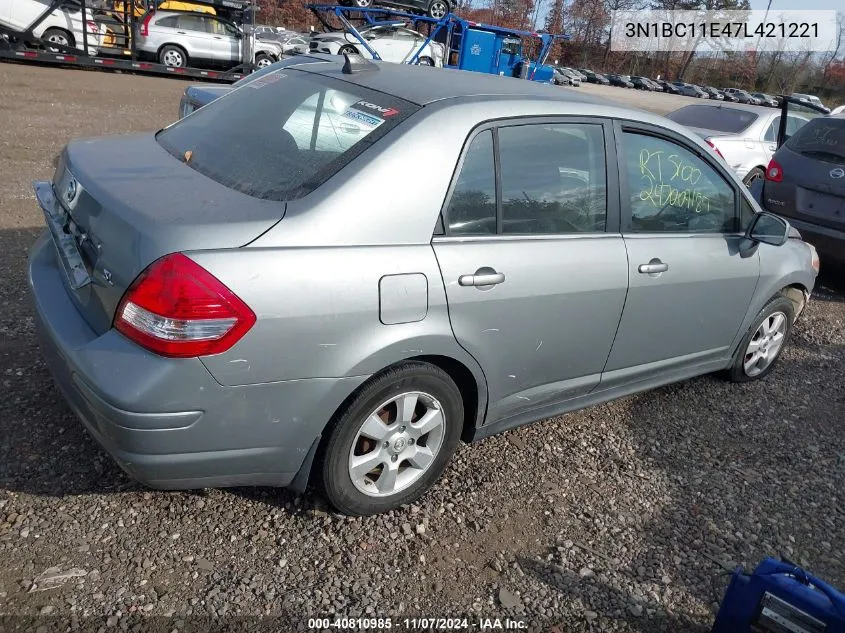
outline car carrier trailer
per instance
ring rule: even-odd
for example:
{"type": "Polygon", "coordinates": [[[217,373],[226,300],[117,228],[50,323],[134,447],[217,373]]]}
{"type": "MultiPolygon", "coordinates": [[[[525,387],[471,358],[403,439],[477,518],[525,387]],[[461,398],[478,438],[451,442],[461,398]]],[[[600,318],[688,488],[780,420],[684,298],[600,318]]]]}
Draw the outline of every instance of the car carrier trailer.
{"type": "Polygon", "coordinates": [[[442,43],[446,49],[446,59],[443,67],[510,76],[517,76],[536,81],[551,82],[554,70],[544,65],[553,44],[557,41],[571,39],[566,35],[513,29],[469,21],[450,13],[439,19],[427,16],[378,7],[360,8],[341,5],[309,4],[307,6],[326,30],[342,30],[350,34],[356,41],[350,43],[367,51],[374,59],[379,60],[380,56],[360,33],[358,27],[393,23],[401,20],[428,37],[405,63],[418,64],[422,53],[431,42],[442,43]],[[530,60],[524,52],[524,39],[534,40],[539,45],[536,61],[530,60]]]}
{"type": "MultiPolygon", "coordinates": [[[[96,68],[157,75],[180,76],[218,81],[233,82],[252,72],[255,7],[249,0],[190,0],[190,3],[214,8],[217,12],[240,16],[239,21],[250,36],[246,40],[240,65],[226,70],[214,70],[190,66],[178,68],[142,59],[135,47],[134,31],[138,21],[135,9],[142,0],[110,1],[111,8],[93,7],[85,0],[51,0],[49,6],[25,29],[19,30],[0,24],[0,60],[52,64],[71,67],[96,68]],[[72,45],[44,41],[34,33],[53,11],[64,9],[82,12],[82,41],[72,45]],[[108,28],[116,46],[103,46],[101,33],[95,33],[88,25],[89,12],[94,14],[98,22],[108,28]]],[[[143,7],[154,9],[158,2],[147,5],[145,1],[143,7]]]]}

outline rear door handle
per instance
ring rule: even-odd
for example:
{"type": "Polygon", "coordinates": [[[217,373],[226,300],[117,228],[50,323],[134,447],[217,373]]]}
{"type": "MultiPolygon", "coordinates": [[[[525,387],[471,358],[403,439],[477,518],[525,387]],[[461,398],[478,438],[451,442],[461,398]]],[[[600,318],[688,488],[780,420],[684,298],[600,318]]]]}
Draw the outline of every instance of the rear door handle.
{"type": "Polygon", "coordinates": [[[505,277],[504,273],[494,272],[486,272],[476,271],[475,274],[460,275],[458,282],[460,286],[489,286],[503,283],[505,281],[505,277]]]}
{"type": "Polygon", "coordinates": [[[668,263],[663,263],[660,259],[654,258],[647,264],[641,264],[638,268],[639,273],[646,274],[659,274],[668,271],[669,267],[668,263]]]}
{"type": "Polygon", "coordinates": [[[183,31],[177,31],[178,35],[179,34],[185,35],[187,33],[183,31]]]}

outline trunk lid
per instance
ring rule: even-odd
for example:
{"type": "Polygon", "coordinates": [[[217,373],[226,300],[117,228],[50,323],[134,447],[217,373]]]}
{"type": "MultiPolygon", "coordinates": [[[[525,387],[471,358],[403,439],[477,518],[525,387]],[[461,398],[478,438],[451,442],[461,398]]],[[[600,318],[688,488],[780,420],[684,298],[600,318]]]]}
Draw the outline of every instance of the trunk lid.
{"type": "Polygon", "coordinates": [[[182,251],[236,248],[248,244],[278,222],[284,215],[285,203],[254,198],[226,187],[203,175],[173,157],[158,144],[153,134],[146,134],[75,142],[68,145],[60,156],[52,184],[52,200],[39,199],[43,206],[53,205],[53,224],[74,238],[68,249],[75,243],[90,281],[79,285],[69,275],[67,286],[80,312],[93,330],[101,334],[111,327],[115,310],[124,292],[141,271],[158,258],[169,253],[182,251]]]}

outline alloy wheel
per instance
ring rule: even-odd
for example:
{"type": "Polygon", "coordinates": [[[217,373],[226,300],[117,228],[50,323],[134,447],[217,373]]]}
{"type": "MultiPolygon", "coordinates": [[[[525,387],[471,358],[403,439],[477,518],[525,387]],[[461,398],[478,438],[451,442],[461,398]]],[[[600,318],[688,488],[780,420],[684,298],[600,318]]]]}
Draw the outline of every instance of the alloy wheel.
{"type": "Polygon", "coordinates": [[[412,485],[424,475],[435,460],[444,440],[446,424],[443,408],[436,398],[424,392],[414,391],[400,394],[381,404],[365,419],[358,431],[349,453],[348,470],[352,482],[360,492],[373,497],[384,497],[392,495],[412,485]]]}
{"type": "Polygon", "coordinates": [[[765,318],[757,329],[746,350],[743,361],[743,367],[747,376],[752,377],[759,375],[776,359],[783,344],[787,331],[787,316],[782,312],[774,312],[765,318]]]}
{"type": "Polygon", "coordinates": [[[49,42],[65,46],[68,46],[69,44],[67,37],[61,34],[56,33],[51,35],[47,38],[49,42]]]}
{"type": "Polygon", "coordinates": [[[437,19],[442,19],[448,12],[448,6],[443,2],[437,0],[430,5],[429,12],[430,17],[437,19]]]}

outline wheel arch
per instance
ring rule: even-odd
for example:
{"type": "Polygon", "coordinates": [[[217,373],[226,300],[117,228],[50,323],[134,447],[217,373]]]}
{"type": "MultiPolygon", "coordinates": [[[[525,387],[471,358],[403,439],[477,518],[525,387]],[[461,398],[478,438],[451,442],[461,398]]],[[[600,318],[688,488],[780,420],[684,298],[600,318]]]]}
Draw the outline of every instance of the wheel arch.
{"type": "Polygon", "coordinates": [[[76,38],[74,34],[70,29],[63,26],[50,25],[44,29],[39,37],[39,39],[45,40],[46,36],[49,31],[60,31],[66,35],[69,43],[69,46],[74,47],[76,46],[76,38]]]}
{"type": "Polygon", "coordinates": [[[795,312],[795,321],[796,323],[806,306],[810,295],[810,290],[804,284],[798,283],[793,283],[782,288],[778,294],[787,298],[792,302],[795,312]]]}
{"type": "MultiPolygon", "coordinates": [[[[361,391],[388,371],[404,364],[412,362],[422,362],[438,367],[449,375],[460,391],[464,405],[464,418],[462,422],[461,439],[466,442],[470,441],[476,427],[483,423],[487,407],[487,396],[486,381],[463,362],[453,357],[441,354],[423,354],[405,358],[384,367],[355,388],[344,399],[326,422],[315,439],[290,487],[295,491],[303,492],[313,480],[315,470],[314,466],[321,463],[332,430],[344,412],[361,391]]],[[[480,373],[480,367],[475,370],[480,373]]]]}
{"type": "Polygon", "coordinates": [[[167,47],[171,47],[179,49],[185,56],[186,60],[186,64],[190,61],[191,57],[189,53],[184,46],[171,42],[166,42],[159,46],[156,52],[156,60],[160,59],[161,53],[163,49],[167,47]]]}

